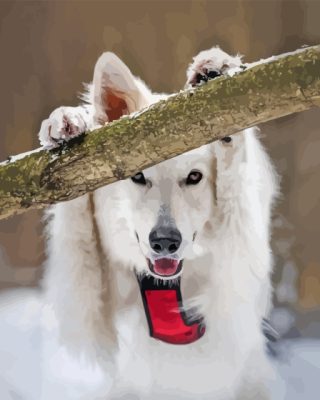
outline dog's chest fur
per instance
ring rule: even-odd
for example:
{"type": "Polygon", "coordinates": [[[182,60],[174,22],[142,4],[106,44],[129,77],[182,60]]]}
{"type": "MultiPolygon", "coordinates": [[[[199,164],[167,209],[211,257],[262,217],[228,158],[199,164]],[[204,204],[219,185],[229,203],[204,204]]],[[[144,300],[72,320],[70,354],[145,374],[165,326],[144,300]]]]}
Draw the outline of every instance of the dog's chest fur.
{"type": "Polygon", "coordinates": [[[134,272],[118,269],[115,275],[115,284],[117,288],[117,302],[119,306],[116,313],[116,326],[119,349],[116,355],[119,381],[119,387],[115,386],[113,390],[116,397],[126,390],[131,393],[136,393],[140,399],[149,399],[152,391],[154,399],[162,399],[165,393],[166,398],[179,399],[189,399],[200,398],[204,400],[209,399],[231,398],[238,385],[244,363],[243,352],[247,352],[253,343],[261,340],[260,332],[253,326],[248,326],[246,315],[250,310],[244,310],[237,312],[236,302],[230,303],[221,290],[214,293],[216,285],[209,279],[208,265],[202,265],[198,259],[200,273],[195,276],[187,273],[188,263],[182,281],[182,293],[184,303],[189,304],[190,299],[194,299],[198,308],[203,310],[207,329],[205,335],[195,343],[184,345],[175,345],[164,343],[149,336],[149,330],[137,281],[134,272]],[[247,329],[248,335],[244,337],[237,333],[242,332],[247,329]]]}

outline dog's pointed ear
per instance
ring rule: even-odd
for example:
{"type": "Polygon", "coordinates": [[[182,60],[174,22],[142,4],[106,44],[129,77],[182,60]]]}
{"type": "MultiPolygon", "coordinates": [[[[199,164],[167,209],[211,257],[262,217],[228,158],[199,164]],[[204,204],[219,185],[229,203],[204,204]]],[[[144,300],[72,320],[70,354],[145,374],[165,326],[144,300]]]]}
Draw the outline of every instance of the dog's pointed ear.
{"type": "Polygon", "coordinates": [[[119,119],[123,115],[129,114],[140,109],[143,101],[141,90],[137,84],[137,80],[126,65],[113,53],[109,52],[105,52],[100,57],[95,65],[92,92],[92,99],[94,107],[94,118],[97,123],[103,125],[104,123],[119,119]]]}

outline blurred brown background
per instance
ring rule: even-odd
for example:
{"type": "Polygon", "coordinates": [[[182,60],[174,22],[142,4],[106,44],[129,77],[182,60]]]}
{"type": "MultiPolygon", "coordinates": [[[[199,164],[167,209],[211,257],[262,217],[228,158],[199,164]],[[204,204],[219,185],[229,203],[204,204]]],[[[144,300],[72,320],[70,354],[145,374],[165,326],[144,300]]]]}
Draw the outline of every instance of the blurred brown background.
{"type": "MultiPolygon", "coordinates": [[[[320,1],[305,0],[283,1],[217,1],[213,0],[181,1],[22,1],[1,1],[0,7],[0,159],[38,147],[37,133],[41,122],[57,106],[78,104],[77,94],[82,90],[81,82],[90,82],[95,61],[102,51],[111,50],[117,53],[130,67],[135,74],[141,77],[156,91],[175,92],[184,86],[186,68],[192,57],[201,50],[217,44],[230,53],[240,52],[248,62],[295,49],[306,44],[320,44],[320,1]]],[[[320,245],[318,237],[320,230],[320,110],[296,114],[261,126],[263,139],[282,178],[282,195],[275,210],[273,244],[275,256],[275,302],[277,306],[272,317],[281,334],[291,335],[320,336],[320,245]]],[[[0,288],[30,285],[36,285],[41,277],[41,265],[44,259],[43,227],[40,212],[29,212],[0,223],[0,288]]]]}

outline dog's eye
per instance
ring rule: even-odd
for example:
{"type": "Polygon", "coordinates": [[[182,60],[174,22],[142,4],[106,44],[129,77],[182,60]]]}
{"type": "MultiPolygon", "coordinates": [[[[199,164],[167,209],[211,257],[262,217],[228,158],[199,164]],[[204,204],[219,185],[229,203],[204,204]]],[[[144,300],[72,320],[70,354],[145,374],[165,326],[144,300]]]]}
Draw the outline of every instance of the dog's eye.
{"type": "Polygon", "coordinates": [[[228,136],[225,137],[220,140],[225,143],[230,143],[232,140],[232,138],[228,136]]]}
{"type": "Polygon", "coordinates": [[[201,172],[195,170],[190,172],[186,180],[186,184],[189,185],[194,185],[198,184],[201,180],[203,176],[201,172]]]}
{"type": "Polygon", "coordinates": [[[132,181],[137,184],[146,185],[147,182],[146,181],[144,174],[141,172],[138,173],[131,178],[132,181]]]}

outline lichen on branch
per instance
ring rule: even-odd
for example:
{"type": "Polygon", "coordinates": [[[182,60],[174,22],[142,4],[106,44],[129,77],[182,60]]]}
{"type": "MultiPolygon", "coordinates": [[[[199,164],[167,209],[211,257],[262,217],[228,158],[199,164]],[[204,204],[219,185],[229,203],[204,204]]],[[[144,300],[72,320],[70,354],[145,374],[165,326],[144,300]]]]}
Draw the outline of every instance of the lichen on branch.
{"type": "Polygon", "coordinates": [[[314,46],[257,62],[249,66],[246,70],[231,77],[219,77],[198,88],[183,91],[153,105],[146,110],[131,116],[127,116],[69,142],[58,149],[48,151],[39,149],[24,156],[20,155],[0,164],[0,219],[33,208],[41,208],[61,201],[70,200],[120,179],[124,179],[145,168],[246,128],[286,115],[306,110],[320,105],[320,46],[314,46]]]}

